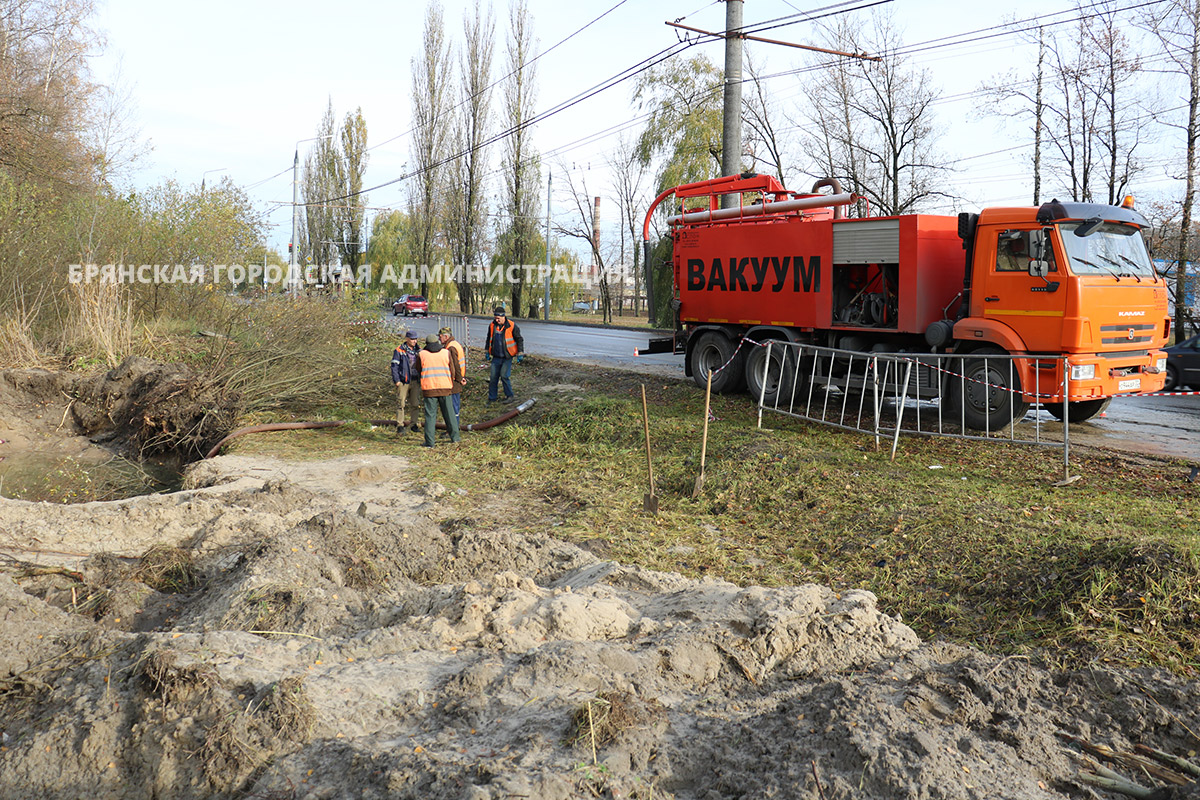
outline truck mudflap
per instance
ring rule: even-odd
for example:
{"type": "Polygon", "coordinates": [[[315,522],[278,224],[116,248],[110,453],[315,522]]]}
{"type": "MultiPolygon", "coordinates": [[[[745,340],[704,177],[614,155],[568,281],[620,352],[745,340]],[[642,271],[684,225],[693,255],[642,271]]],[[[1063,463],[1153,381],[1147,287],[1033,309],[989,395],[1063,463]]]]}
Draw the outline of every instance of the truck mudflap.
{"type": "Polygon", "coordinates": [[[635,348],[635,356],[667,353],[672,354],[684,354],[686,345],[686,337],[675,335],[675,336],[650,339],[647,346],[642,348],[635,348]]]}

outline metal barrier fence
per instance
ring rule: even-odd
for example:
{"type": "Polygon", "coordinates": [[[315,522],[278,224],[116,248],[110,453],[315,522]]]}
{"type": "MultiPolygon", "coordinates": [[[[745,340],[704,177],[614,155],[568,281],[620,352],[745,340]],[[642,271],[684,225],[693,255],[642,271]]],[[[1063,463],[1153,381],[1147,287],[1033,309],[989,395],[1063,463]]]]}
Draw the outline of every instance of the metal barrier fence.
{"type": "Polygon", "coordinates": [[[449,327],[454,338],[462,344],[469,359],[471,349],[470,328],[471,318],[463,314],[435,314],[424,317],[396,317],[385,314],[383,318],[385,327],[395,327],[399,326],[420,332],[422,338],[431,333],[436,333],[443,327],[449,327]]]}
{"type": "Polygon", "coordinates": [[[762,374],[756,382],[759,428],[765,411],[875,436],[877,446],[885,435],[891,438],[894,459],[901,434],[997,441],[1063,448],[1064,480],[1069,480],[1070,430],[1071,408],[1066,404],[1032,403],[1024,398],[1069,397],[1069,368],[1066,357],[1025,357],[986,353],[945,355],[927,354],[864,353],[772,340],[759,344],[746,339],[743,344],[766,348],[762,374]],[[1017,375],[1019,361],[1031,362],[1035,384],[1022,392],[1017,375]],[[1042,372],[1063,376],[1063,383],[1039,381],[1042,372]],[[1053,423],[1044,419],[1038,409],[1050,411],[1053,423]]]}
{"type": "Polygon", "coordinates": [[[470,317],[463,314],[435,314],[427,318],[434,322],[431,326],[432,332],[436,332],[443,327],[449,327],[454,338],[462,344],[469,360],[471,347],[470,330],[470,317]]]}

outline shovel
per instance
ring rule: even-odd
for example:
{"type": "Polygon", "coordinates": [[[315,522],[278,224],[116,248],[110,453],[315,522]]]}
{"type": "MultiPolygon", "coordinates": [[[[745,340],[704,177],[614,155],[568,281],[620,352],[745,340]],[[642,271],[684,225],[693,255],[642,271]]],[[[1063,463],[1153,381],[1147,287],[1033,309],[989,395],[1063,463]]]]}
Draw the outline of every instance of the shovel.
{"type": "Polygon", "coordinates": [[[648,415],[644,383],[641,387],[642,393],[643,415],[646,445],[647,464],[649,479],[649,493],[645,494],[643,500],[643,510],[656,515],[658,508],[658,499],[655,494],[654,479],[651,458],[650,439],[648,423],[648,415]]]}
{"type": "Polygon", "coordinates": [[[702,491],[704,483],[704,475],[710,402],[711,391],[712,373],[710,368],[707,380],[705,400],[705,407],[703,428],[702,445],[700,464],[700,471],[696,479],[692,496],[694,500],[699,497],[702,491]]]}

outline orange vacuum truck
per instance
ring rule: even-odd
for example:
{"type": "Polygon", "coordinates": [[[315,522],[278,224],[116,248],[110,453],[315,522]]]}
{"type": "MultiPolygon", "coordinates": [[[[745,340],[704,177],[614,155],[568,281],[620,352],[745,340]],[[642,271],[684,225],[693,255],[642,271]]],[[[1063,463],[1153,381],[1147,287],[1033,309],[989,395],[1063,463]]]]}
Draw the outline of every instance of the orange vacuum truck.
{"type": "MultiPolygon", "coordinates": [[[[1141,231],[1149,225],[1128,197],[1122,206],[1054,201],[1038,207],[1004,207],[950,216],[917,214],[846,219],[843,208],[859,200],[831,179],[818,180],[810,194],[792,193],[773,177],[746,173],[676,187],[661,193],[648,210],[643,230],[648,256],[650,220],[658,206],[673,195],[677,212],[670,218],[676,336],[652,341],[644,352],[683,352],[686,372],[703,387],[713,371],[712,389],[727,393],[745,389],[773,404],[784,383],[779,377],[790,356],[774,347],[767,366],[767,340],[809,344],[854,353],[960,354],[928,384],[918,381],[918,397],[949,398],[969,428],[994,431],[1023,416],[1030,403],[1038,403],[1059,419],[1082,422],[1101,412],[1115,395],[1160,391],[1165,381],[1165,346],[1170,332],[1166,281],[1154,271],[1141,231]],[[722,196],[736,195],[735,207],[720,208],[722,196]],[[963,380],[963,388],[947,391],[950,380],[963,380]]],[[[799,380],[862,391],[865,379],[850,373],[844,356],[816,359],[799,367],[799,380]]]]}

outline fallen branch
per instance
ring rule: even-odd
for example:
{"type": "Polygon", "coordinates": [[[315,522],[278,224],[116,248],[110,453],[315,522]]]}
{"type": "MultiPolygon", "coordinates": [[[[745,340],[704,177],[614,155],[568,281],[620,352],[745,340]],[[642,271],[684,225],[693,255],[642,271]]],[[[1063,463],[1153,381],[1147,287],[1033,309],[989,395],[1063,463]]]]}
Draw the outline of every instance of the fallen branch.
{"type": "Polygon", "coordinates": [[[1142,755],[1152,758],[1168,765],[1173,769],[1181,773],[1195,777],[1200,778],[1200,766],[1187,760],[1138,743],[1135,747],[1135,751],[1142,755]]]}

